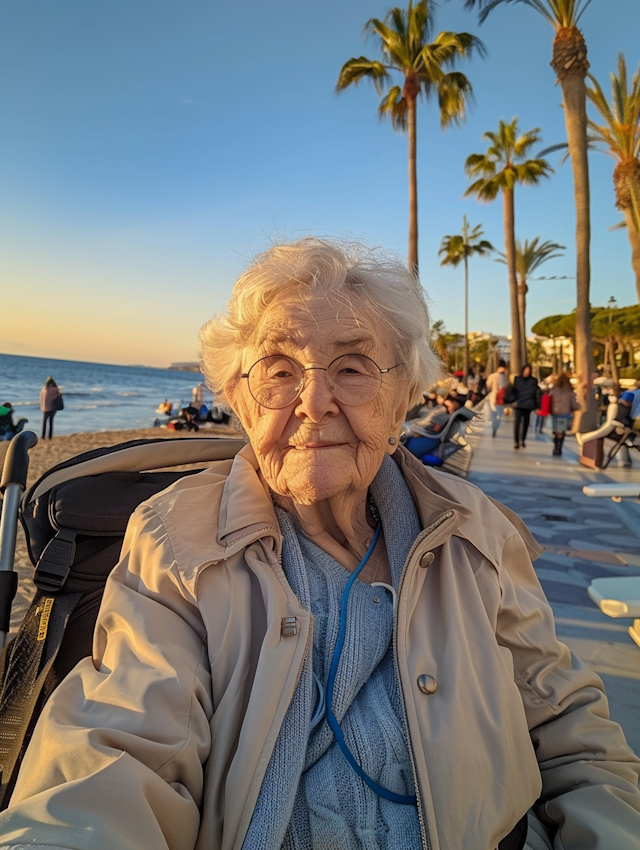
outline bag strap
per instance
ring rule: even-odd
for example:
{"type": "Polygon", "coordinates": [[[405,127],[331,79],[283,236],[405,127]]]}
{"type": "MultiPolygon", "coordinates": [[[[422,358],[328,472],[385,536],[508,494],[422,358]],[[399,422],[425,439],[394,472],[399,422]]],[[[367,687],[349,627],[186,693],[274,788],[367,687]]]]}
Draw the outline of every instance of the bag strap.
{"type": "Polygon", "coordinates": [[[55,597],[41,592],[37,592],[17,635],[5,649],[0,657],[0,810],[5,809],[8,805],[32,723],[32,719],[45,682],[57,656],[69,618],[83,594],[79,592],[55,597]]]}

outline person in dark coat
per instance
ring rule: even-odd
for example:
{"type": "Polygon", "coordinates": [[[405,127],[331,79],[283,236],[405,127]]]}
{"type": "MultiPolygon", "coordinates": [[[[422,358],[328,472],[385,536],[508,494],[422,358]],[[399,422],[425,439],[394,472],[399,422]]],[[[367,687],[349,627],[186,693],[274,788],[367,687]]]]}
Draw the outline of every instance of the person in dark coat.
{"type": "Polygon", "coordinates": [[[541,402],[541,392],[537,380],[532,374],[532,370],[530,364],[525,364],[520,375],[514,379],[512,399],[515,403],[514,442],[514,448],[524,447],[531,413],[539,407],[541,402]]]}

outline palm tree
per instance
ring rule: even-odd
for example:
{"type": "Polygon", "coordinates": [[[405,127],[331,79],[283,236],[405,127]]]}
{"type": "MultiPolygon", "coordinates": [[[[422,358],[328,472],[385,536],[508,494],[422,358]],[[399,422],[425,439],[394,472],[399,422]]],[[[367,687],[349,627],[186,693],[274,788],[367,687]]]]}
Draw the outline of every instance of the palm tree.
{"type": "Polygon", "coordinates": [[[617,161],[613,175],[616,205],[624,214],[629,239],[632,251],[632,267],[635,275],[637,295],[640,302],[640,88],[640,65],[633,79],[629,90],[625,58],[623,54],[618,54],[618,74],[610,73],[612,92],[609,103],[598,81],[590,74],[589,78],[593,87],[586,90],[587,96],[604,121],[602,125],[588,119],[590,142],[617,161]]]}
{"type": "Polygon", "coordinates": [[[380,120],[389,117],[394,129],[408,132],[409,208],[409,234],[408,261],[411,269],[418,274],[418,243],[416,129],[417,98],[422,93],[428,101],[437,95],[442,130],[452,124],[460,125],[465,117],[467,103],[473,98],[472,86],[464,73],[444,70],[452,67],[458,58],[470,57],[474,51],[484,55],[484,45],[477,37],[468,33],[440,32],[431,43],[434,24],[434,5],[432,0],[422,0],[415,4],[410,0],[406,11],[398,7],[390,8],[383,21],[373,17],[366,24],[363,32],[377,41],[383,60],[372,60],[362,56],[348,60],[341,69],[336,87],[337,94],[366,78],[372,81],[378,94],[383,94],[378,110],[380,120]],[[401,78],[402,86],[393,83],[393,74],[401,78]]]}
{"type": "MultiPolygon", "coordinates": [[[[518,306],[520,317],[520,323],[523,334],[523,361],[528,362],[526,335],[526,298],[528,291],[528,286],[527,282],[531,274],[541,265],[548,260],[564,255],[558,252],[564,250],[565,246],[549,241],[539,244],[539,236],[530,242],[526,239],[523,246],[517,238],[515,242],[516,270],[518,281],[518,306]]],[[[506,257],[503,253],[498,261],[506,264],[506,257]]]]}
{"type": "Polygon", "coordinates": [[[518,304],[518,292],[516,271],[515,224],[514,192],[516,183],[535,185],[553,170],[544,158],[526,159],[531,147],[538,143],[540,137],[538,128],[519,135],[516,117],[508,124],[501,120],[497,132],[487,132],[482,137],[490,142],[486,154],[472,154],[466,160],[465,169],[469,177],[478,177],[465,192],[465,196],[473,195],[482,201],[492,202],[500,192],[503,198],[503,214],[506,262],[508,271],[512,337],[510,364],[512,373],[519,374],[524,364],[523,355],[524,329],[521,325],[518,304]]]}
{"type": "Polygon", "coordinates": [[[443,237],[438,255],[445,255],[441,262],[442,266],[449,265],[456,267],[463,261],[465,274],[464,281],[464,358],[463,365],[465,386],[467,382],[469,369],[468,290],[468,260],[472,255],[486,256],[494,250],[493,246],[489,241],[481,239],[483,232],[480,225],[475,226],[470,232],[466,216],[463,215],[462,233],[443,237]]]}
{"type": "Polygon", "coordinates": [[[577,23],[592,0],[465,0],[465,8],[478,8],[481,24],[493,9],[506,3],[522,3],[536,10],[553,26],[555,33],[553,44],[551,65],[561,86],[568,146],[572,164],[576,213],[576,282],[577,290],[576,313],[576,342],[575,363],[578,380],[578,398],[582,408],[579,427],[582,431],[592,430],[596,424],[596,403],[592,388],[592,377],[594,370],[590,323],[590,203],[587,149],[586,78],[588,72],[587,45],[577,23]]]}

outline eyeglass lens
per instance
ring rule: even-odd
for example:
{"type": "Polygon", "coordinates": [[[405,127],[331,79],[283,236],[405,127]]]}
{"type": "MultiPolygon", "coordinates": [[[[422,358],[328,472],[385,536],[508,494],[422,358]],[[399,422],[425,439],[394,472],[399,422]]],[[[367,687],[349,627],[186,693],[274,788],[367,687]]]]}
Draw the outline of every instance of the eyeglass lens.
{"type": "MultiPolygon", "coordinates": [[[[305,379],[305,371],[296,361],[281,355],[272,355],[257,361],[250,370],[248,376],[249,389],[254,399],[262,406],[273,409],[283,408],[295,401],[302,390],[305,379]]],[[[336,359],[324,370],[328,387],[338,401],[346,405],[356,406],[368,403],[378,394],[381,384],[381,370],[374,361],[364,355],[354,354],[347,354],[336,359]]]]}

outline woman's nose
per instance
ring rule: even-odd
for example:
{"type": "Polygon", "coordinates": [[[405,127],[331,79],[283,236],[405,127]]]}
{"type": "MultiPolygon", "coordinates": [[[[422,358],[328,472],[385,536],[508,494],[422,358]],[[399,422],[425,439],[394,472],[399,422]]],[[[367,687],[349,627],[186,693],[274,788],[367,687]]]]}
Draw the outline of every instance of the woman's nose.
{"type": "Polygon", "coordinates": [[[328,386],[326,378],[326,369],[313,369],[305,372],[305,382],[299,397],[295,412],[301,418],[307,417],[315,422],[320,422],[325,415],[337,415],[339,408],[334,396],[328,386]]]}

